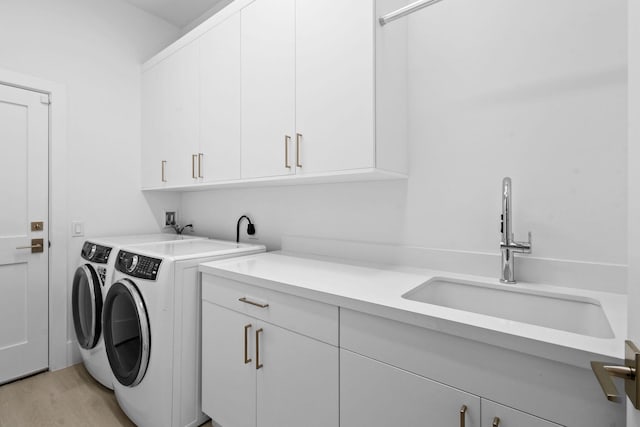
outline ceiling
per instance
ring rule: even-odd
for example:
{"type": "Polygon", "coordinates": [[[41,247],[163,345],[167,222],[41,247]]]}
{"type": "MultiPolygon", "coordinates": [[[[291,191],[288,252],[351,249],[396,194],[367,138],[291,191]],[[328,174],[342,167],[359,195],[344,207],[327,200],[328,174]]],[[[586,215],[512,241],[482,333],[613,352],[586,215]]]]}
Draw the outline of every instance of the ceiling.
{"type": "Polygon", "coordinates": [[[124,0],[128,3],[165,20],[182,29],[201,16],[212,9],[217,11],[217,7],[230,2],[229,0],[124,0]]]}

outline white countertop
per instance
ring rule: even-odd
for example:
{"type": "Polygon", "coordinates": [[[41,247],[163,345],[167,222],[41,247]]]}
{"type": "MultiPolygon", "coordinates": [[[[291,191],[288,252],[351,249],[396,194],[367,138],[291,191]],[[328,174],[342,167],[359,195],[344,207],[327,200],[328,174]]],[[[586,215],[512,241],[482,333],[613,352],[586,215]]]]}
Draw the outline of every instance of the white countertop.
{"type": "Polygon", "coordinates": [[[600,292],[530,283],[519,283],[514,286],[594,299],[599,301],[614,333],[614,338],[598,338],[499,318],[406,299],[401,295],[435,277],[445,277],[494,284],[499,283],[497,279],[397,266],[387,266],[380,268],[352,264],[345,261],[277,252],[271,252],[200,264],[200,272],[211,274],[365,313],[379,316],[465,338],[589,369],[589,361],[624,359],[624,341],[626,337],[626,295],[600,292]]]}

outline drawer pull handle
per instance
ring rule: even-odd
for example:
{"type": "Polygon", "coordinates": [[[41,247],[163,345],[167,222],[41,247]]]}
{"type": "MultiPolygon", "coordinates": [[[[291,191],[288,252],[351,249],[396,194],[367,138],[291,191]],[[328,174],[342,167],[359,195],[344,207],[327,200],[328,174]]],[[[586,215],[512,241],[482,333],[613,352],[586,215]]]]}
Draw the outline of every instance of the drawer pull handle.
{"type": "Polygon", "coordinates": [[[246,297],[239,298],[239,301],[248,304],[262,308],[265,308],[269,307],[269,304],[262,304],[248,300],[246,297]]]}
{"type": "Polygon", "coordinates": [[[465,427],[466,421],[466,417],[467,407],[466,405],[462,405],[462,406],[460,409],[460,427],[465,427]]]}
{"type": "Polygon", "coordinates": [[[248,364],[252,362],[252,359],[248,357],[248,330],[253,326],[250,324],[244,326],[244,364],[248,364]]]}
{"type": "Polygon", "coordinates": [[[499,417],[494,417],[492,425],[492,427],[499,427],[500,423],[500,421],[501,421],[499,417]]]}
{"type": "Polygon", "coordinates": [[[197,179],[198,177],[195,170],[196,168],[196,161],[198,157],[196,154],[193,154],[192,157],[192,177],[193,179],[197,179]]]}
{"type": "Polygon", "coordinates": [[[166,175],[166,167],[167,161],[164,161],[164,159],[161,163],[161,173],[162,171],[161,180],[163,182],[167,182],[166,175]]]}
{"type": "Polygon", "coordinates": [[[256,330],[255,337],[256,343],[256,370],[258,370],[264,366],[260,362],[260,358],[259,339],[259,335],[262,331],[263,333],[263,328],[259,328],[261,329],[256,330]]]}

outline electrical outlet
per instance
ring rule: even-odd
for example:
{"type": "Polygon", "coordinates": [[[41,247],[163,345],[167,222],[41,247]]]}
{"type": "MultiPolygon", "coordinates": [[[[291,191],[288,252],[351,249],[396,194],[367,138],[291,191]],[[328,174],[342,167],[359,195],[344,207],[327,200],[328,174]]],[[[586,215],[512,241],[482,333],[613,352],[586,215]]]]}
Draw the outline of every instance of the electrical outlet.
{"type": "Polygon", "coordinates": [[[163,217],[164,225],[165,227],[173,225],[177,223],[177,211],[173,210],[165,210],[164,213],[163,217]]]}

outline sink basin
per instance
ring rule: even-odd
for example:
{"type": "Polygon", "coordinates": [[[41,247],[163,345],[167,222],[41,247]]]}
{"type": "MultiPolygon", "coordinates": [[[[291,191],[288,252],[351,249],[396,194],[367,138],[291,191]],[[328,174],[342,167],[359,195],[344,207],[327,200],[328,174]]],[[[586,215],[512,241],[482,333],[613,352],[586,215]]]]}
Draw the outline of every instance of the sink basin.
{"type": "Polygon", "coordinates": [[[446,278],[434,278],[406,293],[401,297],[411,300],[495,317],[599,338],[613,338],[614,335],[606,316],[599,302],[593,299],[577,296],[520,288],[516,285],[490,284],[446,278]]]}

